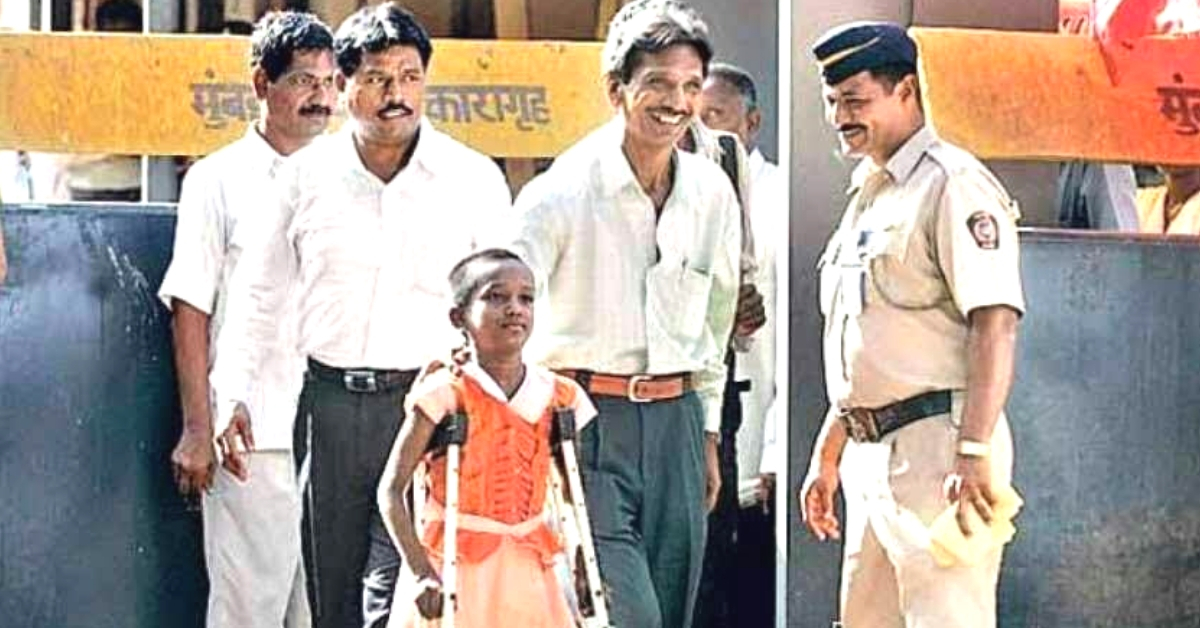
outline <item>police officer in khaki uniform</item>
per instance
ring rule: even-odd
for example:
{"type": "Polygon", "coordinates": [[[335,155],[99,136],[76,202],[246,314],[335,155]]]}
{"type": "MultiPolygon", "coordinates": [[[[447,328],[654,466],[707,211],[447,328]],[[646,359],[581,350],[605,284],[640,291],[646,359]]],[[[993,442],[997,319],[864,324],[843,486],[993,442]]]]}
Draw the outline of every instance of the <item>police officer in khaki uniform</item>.
{"type": "Polygon", "coordinates": [[[862,159],[853,175],[848,209],[821,259],[820,285],[829,412],[817,440],[800,497],[806,525],[821,540],[843,536],[832,505],[840,483],[847,501],[841,601],[842,620],[847,628],[982,628],[995,626],[995,601],[1001,549],[992,550],[977,566],[938,567],[929,550],[929,526],[939,513],[956,504],[959,526],[968,531],[991,519],[998,491],[1011,478],[1012,442],[1003,409],[1012,379],[1016,327],[1024,308],[1019,272],[1015,206],[994,176],[971,155],[939,139],[925,124],[916,74],[917,48],[901,27],[880,23],[855,23],[829,31],[812,49],[822,70],[827,119],[836,128],[844,154],[862,159]]]}

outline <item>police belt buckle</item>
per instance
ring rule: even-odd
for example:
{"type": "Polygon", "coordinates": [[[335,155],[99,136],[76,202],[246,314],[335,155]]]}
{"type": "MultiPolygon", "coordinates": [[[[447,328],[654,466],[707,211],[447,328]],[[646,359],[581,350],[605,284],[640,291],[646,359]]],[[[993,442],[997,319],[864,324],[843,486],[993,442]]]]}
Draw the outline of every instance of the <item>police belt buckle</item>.
{"type": "Polygon", "coordinates": [[[838,417],[845,427],[850,438],[857,443],[878,443],[881,437],[879,426],[874,414],[871,410],[863,408],[849,408],[841,411],[838,417]]]}
{"type": "Polygon", "coordinates": [[[352,370],[348,369],[344,371],[343,382],[346,390],[356,393],[373,394],[378,392],[379,388],[375,372],[370,370],[352,370]]]}

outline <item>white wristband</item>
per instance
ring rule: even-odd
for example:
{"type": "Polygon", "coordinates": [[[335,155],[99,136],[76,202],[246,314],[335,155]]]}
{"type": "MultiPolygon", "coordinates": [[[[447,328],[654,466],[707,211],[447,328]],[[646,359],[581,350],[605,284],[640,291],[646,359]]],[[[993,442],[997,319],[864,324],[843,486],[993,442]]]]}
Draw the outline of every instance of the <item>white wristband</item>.
{"type": "Polygon", "coordinates": [[[419,595],[427,590],[440,591],[442,587],[441,583],[436,579],[432,577],[423,577],[415,584],[419,595]]]}
{"type": "Polygon", "coordinates": [[[990,455],[990,444],[971,440],[963,439],[958,441],[956,451],[958,455],[969,457],[978,457],[982,458],[990,455]]]}

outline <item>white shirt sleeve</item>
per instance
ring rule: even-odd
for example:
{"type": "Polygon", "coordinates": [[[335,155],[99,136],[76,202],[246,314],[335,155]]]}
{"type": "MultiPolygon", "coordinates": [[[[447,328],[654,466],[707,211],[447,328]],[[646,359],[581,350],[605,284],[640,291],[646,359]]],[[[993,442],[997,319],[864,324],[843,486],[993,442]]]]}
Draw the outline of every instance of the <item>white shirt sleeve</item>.
{"type": "Polygon", "coordinates": [[[413,410],[418,409],[435,424],[440,423],[446,415],[450,414],[458,409],[458,403],[457,396],[453,387],[454,375],[448,367],[443,367],[420,378],[406,397],[404,403],[408,411],[409,418],[415,416],[413,410]]]}
{"type": "Polygon", "coordinates": [[[776,398],[765,413],[763,443],[759,468],[759,474],[778,474],[780,465],[780,450],[777,432],[777,415],[778,402],[776,398]]]}
{"type": "Polygon", "coordinates": [[[732,185],[725,185],[716,201],[726,209],[715,214],[723,218],[725,226],[715,242],[718,249],[713,258],[713,283],[705,326],[719,349],[707,359],[703,369],[696,374],[696,390],[704,406],[705,432],[716,433],[720,431],[722,402],[725,388],[726,370],[724,355],[733,328],[740,282],[740,267],[742,249],[740,207],[732,189],[732,185]]]}
{"type": "Polygon", "coordinates": [[[220,286],[223,266],[228,245],[221,187],[210,175],[208,165],[200,162],[191,169],[184,180],[178,206],[172,258],[158,293],[160,300],[171,310],[174,298],[184,302],[212,316],[220,286]]]}
{"type": "Polygon", "coordinates": [[[248,401],[261,371],[263,363],[277,339],[280,322],[286,319],[289,297],[298,272],[298,258],[290,227],[297,205],[299,172],[288,163],[280,172],[260,212],[249,214],[238,233],[243,250],[231,282],[224,328],[219,339],[218,364],[213,377],[226,405],[248,401]]]}
{"type": "Polygon", "coordinates": [[[544,174],[535,178],[526,185],[516,199],[513,209],[515,229],[511,234],[508,246],[529,265],[534,275],[538,294],[545,295],[549,278],[554,272],[564,242],[566,231],[564,223],[565,215],[574,209],[556,205],[547,197],[549,174],[544,174]]]}
{"type": "Polygon", "coordinates": [[[512,215],[512,195],[507,182],[499,168],[488,160],[477,183],[479,187],[478,198],[478,222],[468,227],[473,229],[475,250],[493,247],[500,247],[508,244],[505,232],[505,225],[512,215]]]}

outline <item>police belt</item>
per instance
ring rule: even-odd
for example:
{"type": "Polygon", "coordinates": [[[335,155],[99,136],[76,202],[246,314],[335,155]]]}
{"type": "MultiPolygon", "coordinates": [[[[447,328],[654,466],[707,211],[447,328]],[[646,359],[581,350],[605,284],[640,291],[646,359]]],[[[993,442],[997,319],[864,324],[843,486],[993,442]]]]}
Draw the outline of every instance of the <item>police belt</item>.
{"type": "Polygon", "coordinates": [[[349,392],[361,394],[372,394],[410,387],[418,374],[418,370],[396,370],[361,368],[341,368],[328,365],[308,357],[307,364],[307,373],[316,379],[340,385],[349,392]]]}
{"type": "Polygon", "coordinates": [[[850,438],[859,443],[876,443],[888,434],[924,418],[950,413],[951,407],[951,393],[947,389],[921,394],[877,409],[859,408],[842,409],[838,417],[844,426],[850,438]]]}

